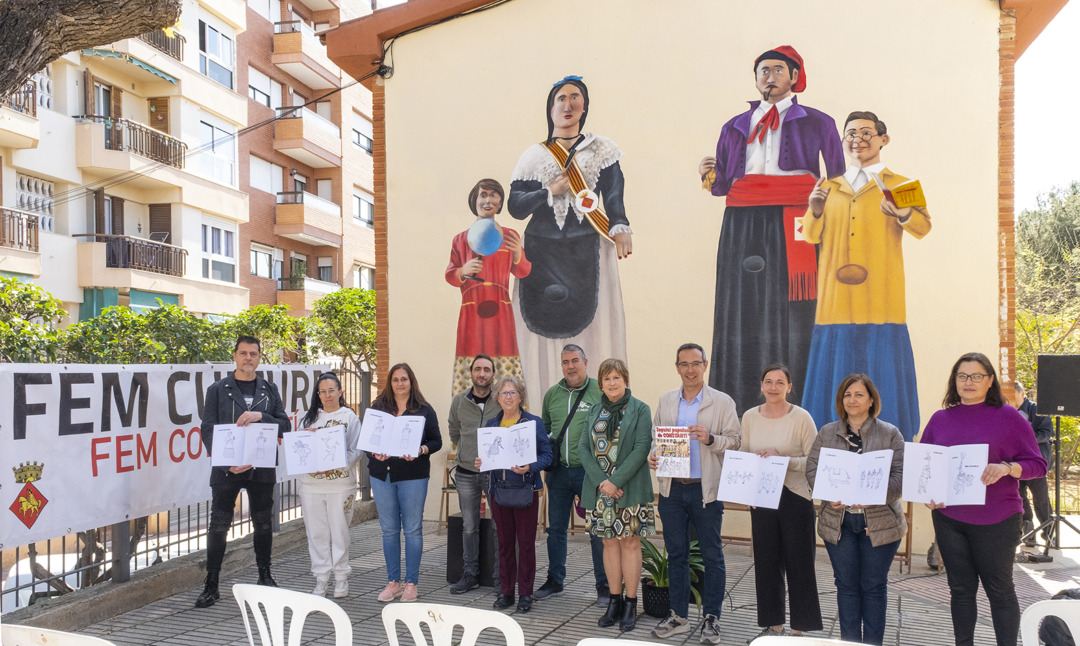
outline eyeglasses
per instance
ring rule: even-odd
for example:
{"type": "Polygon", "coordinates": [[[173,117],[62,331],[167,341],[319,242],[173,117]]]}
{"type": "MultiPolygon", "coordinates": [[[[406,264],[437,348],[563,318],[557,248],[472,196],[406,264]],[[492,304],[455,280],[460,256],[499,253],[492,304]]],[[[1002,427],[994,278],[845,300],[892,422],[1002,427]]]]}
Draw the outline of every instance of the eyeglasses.
{"type": "Polygon", "coordinates": [[[706,364],[704,361],[697,360],[692,362],[677,362],[676,366],[680,369],[685,369],[689,367],[699,368],[706,364]]]}
{"type": "Polygon", "coordinates": [[[960,382],[965,382],[970,381],[977,384],[982,382],[985,378],[991,376],[987,374],[981,374],[977,373],[973,374],[957,373],[956,376],[956,380],[960,382]]]}
{"type": "Polygon", "coordinates": [[[877,133],[873,133],[865,132],[861,133],[849,132],[844,135],[844,140],[849,143],[853,142],[857,139],[866,142],[870,141],[874,137],[880,135],[877,133]]]}
{"type": "Polygon", "coordinates": [[[519,394],[517,391],[502,391],[497,394],[501,397],[506,398],[507,398],[515,396],[519,394]]]}

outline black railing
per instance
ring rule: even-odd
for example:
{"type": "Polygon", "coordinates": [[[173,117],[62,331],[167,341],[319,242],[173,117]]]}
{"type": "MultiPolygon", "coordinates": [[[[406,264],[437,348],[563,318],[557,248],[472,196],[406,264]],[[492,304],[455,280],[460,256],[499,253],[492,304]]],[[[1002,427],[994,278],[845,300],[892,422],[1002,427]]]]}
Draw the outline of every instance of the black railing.
{"type": "Polygon", "coordinates": [[[79,115],[77,119],[103,123],[105,127],[104,142],[107,149],[128,152],[181,169],[185,168],[187,144],[175,138],[136,122],[125,119],[98,115],[79,115]]]}
{"type": "Polygon", "coordinates": [[[0,105],[18,112],[28,115],[32,117],[36,117],[37,107],[37,84],[33,81],[27,81],[24,85],[7,96],[0,100],[0,105]]]}
{"type": "Polygon", "coordinates": [[[177,60],[182,61],[185,38],[179,34],[175,34],[174,37],[170,37],[162,30],[157,30],[152,32],[141,34],[140,39],[177,60]]]}
{"type": "Polygon", "coordinates": [[[39,216],[34,214],[7,208],[0,208],[0,247],[4,247],[36,252],[39,250],[39,216]]]}
{"type": "Polygon", "coordinates": [[[129,236],[105,234],[75,234],[75,237],[91,238],[96,242],[104,242],[106,246],[106,266],[110,268],[127,268],[175,276],[184,276],[188,251],[182,248],[146,239],[129,236]]]}

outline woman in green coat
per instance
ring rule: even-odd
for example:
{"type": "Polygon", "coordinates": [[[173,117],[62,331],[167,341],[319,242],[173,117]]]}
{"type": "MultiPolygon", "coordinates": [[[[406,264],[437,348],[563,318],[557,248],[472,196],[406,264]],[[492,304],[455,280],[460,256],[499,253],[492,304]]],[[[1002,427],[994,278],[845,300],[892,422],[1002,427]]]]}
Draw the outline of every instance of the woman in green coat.
{"type": "Polygon", "coordinates": [[[610,601],[606,612],[598,621],[599,627],[607,627],[619,622],[621,631],[634,630],[637,613],[637,591],[641,575],[641,537],[655,534],[654,499],[651,475],[647,463],[652,437],[652,418],[649,406],[631,396],[628,367],[620,359],[607,359],[600,365],[598,373],[603,394],[599,407],[594,405],[590,411],[585,433],[580,436],[579,453],[585,471],[581,502],[586,511],[586,523],[591,533],[604,541],[603,559],[610,590],[610,601]]]}

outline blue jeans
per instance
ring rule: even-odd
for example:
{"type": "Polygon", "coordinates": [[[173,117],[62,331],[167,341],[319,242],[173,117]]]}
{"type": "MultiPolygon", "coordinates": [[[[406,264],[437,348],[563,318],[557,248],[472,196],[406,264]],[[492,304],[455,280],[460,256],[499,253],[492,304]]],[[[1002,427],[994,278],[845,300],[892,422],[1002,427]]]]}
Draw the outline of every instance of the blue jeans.
{"type": "MultiPolygon", "coordinates": [[[[561,585],[566,580],[567,536],[571,513],[573,513],[575,496],[581,497],[584,474],[584,467],[568,467],[564,465],[545,473],[545,484],[547,488],[548,502],[547,551],[549,561],[547,577],[561,585]]],[[[596,590],[605,591],[609,588],[603,562],[603,543],[601,539],[590,534],[590,543],[596,590]]]]}
{"type": "Polygon", "coordinates": [[[417,584],[423,548],[422,522],[429,478],[390,482],[371,477],[371,486],[379,517],[388,582],[401,581],[401,532],[404,531],[406,572],[403,582],[417,584]]]}
{"type": "Polygon", "coordinates": [[[698,543],[705,567],[703,614],[719,616],[726,588],[726,569],[722,548],[721,531],[724,506],[721,501],[711,501],[704,505],[701,484],[685,484],[672,480],[669,496],[660,496],[658,509],[664,528],[664,543],[668,553],[668,564],[670,607],[681,618],[688,618],[691,582],[689,563],[690,539],[688,531],[691,522],[696,529],[698,543]]]}
{"type": "Polygon", "coordinates": [[[842,640],[880,646],[883,642],[886,624],[887,602],[887,577],[900,541],[873,547],[870,538],[866,533],[866,515],[845,513],[841,528],[841,534],[837,545],[826,541],[825,546],[832,564],[837,592],[837,602],[842,640]]]}

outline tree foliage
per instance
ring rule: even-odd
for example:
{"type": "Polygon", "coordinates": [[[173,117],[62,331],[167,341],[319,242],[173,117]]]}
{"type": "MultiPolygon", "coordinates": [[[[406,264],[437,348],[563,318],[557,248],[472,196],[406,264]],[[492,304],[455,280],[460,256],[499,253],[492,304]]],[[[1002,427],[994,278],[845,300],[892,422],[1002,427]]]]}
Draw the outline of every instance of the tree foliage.
{"type": "MultiPolygon", "coordinates": [[[[301,353],[302,349],[299,343],[306,326],[303,319],[290,316],[288,307],[281,304],[276,305],[259,305],[253,306],[226,320],[226,325],[232,340],[241,335],[249,335],[260,339],[264,361],[275,362],[280,360],[279,356],[281,352],[301,353]]],[[[229,350],[230,356],[233,348],[230,342],[229,350]]]]}
{"type": "Polygon", "coordinates": [[[44,362],[54,359],[57,343],[56,326],[66,313],[60,301],[36,285],[22,282],[14,278],[0,277],[0,362],[44,362]]]}
{"type": "Polygon", "coordinates": [[[344,358],[345,368],[358,373],[363,367],[373,371],[377,360],[376,344],[375,291],[358,288],[344,288],[320,298],[315,304],[314,315],[309,321],[308,342],[314,352],[344,358]]]}

